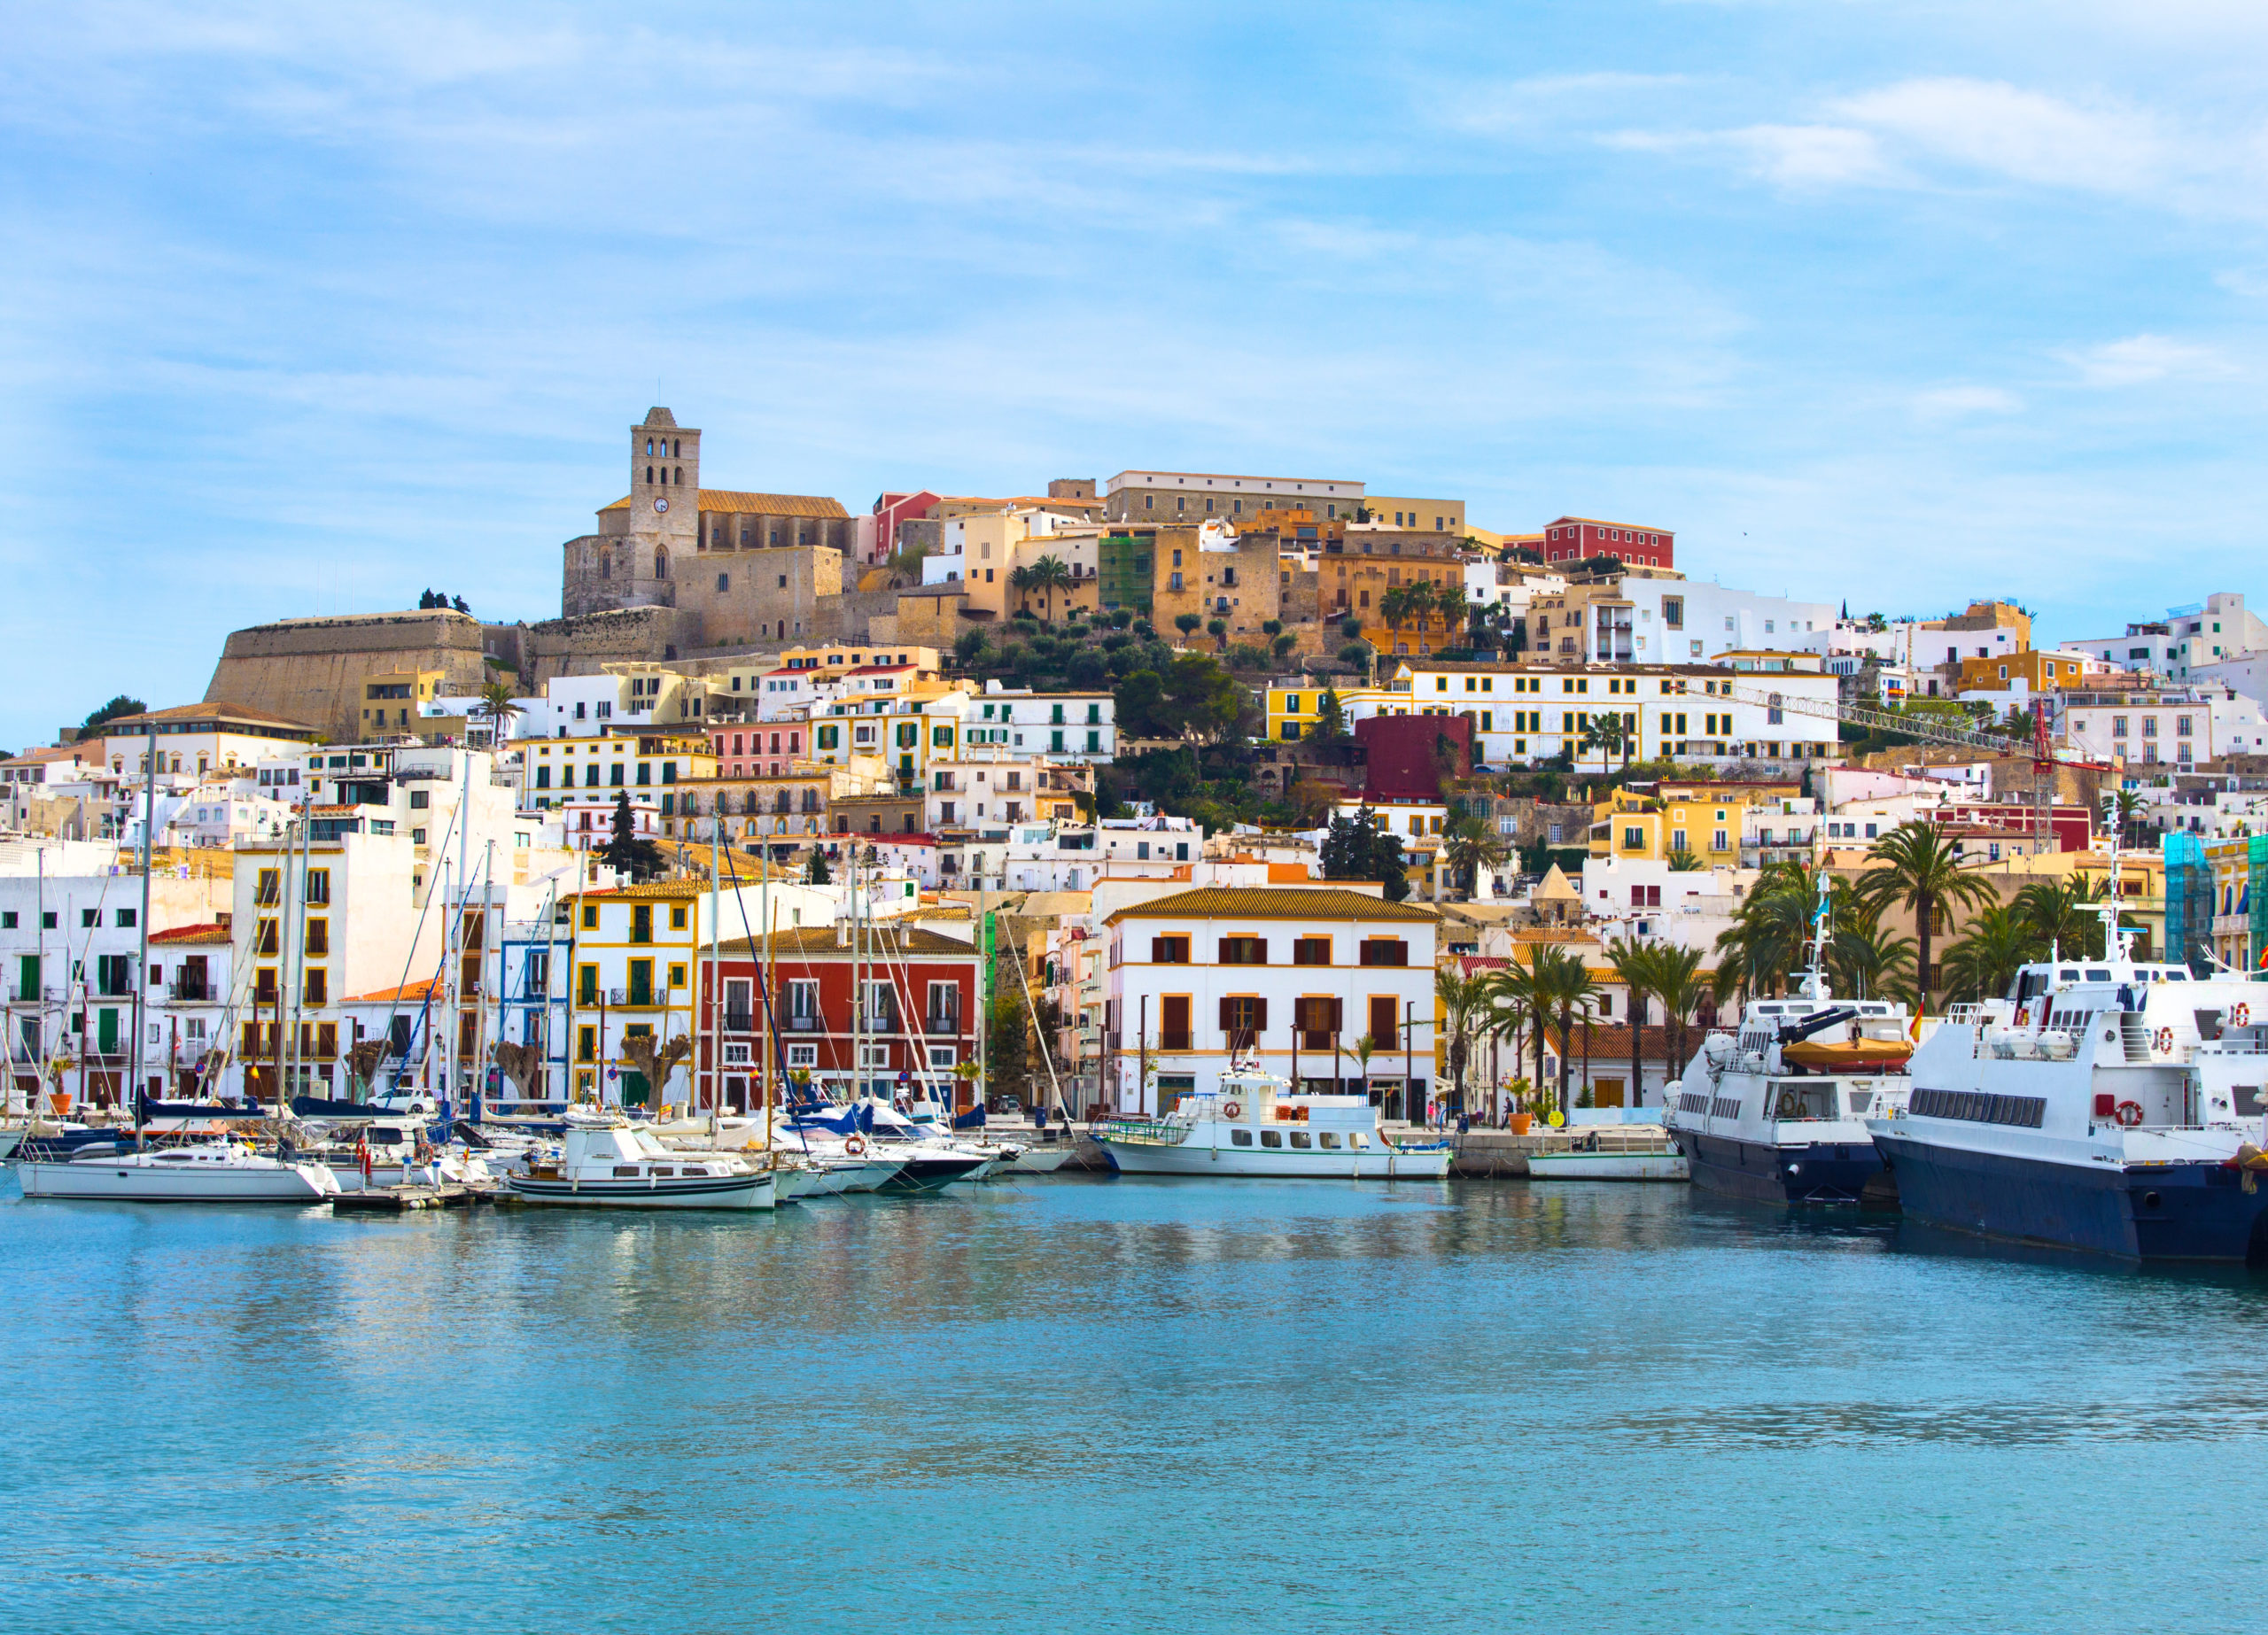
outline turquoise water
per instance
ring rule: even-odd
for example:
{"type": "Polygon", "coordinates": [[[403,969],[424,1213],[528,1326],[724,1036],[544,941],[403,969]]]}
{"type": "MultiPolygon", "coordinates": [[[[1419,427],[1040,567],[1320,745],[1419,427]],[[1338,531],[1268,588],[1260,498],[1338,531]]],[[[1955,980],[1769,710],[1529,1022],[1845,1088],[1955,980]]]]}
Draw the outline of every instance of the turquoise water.
{"type": "Polygon", "coordinates": [[[1806,1223],[1664,1187],[1160,1182],[1064,1178],[907,1200],[843,1200],[748,1220],[503,1211],[365,1223],[308,1213],[0,1202],[0,1387],[16,1406],[0,1454],[8,1626],[47,1630],[2115,1630],[2230,1627],[2258,1605],[2268,1487],[2268,1282],[1993,1259],[1893,1226],[1806,1223]]]}

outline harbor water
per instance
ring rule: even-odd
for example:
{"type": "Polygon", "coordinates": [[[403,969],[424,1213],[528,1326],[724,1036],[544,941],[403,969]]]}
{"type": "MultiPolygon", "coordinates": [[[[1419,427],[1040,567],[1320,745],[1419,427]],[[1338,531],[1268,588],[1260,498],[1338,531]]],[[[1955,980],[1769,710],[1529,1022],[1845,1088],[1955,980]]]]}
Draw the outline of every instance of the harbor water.
{"type": "Polygon", "coordinates": [[[2268,1558],[2268,1281],[2237,1272],[2185,1276],[2001,1253],[1868,1218],[1799,1217],[1661,1185],[1146,1182],[1065,1177],[907,1199],[858,1198],[720,1219],[518,1210],[348,1221],[319,1211],[38,1205],[0,1193],[1,1376],[14,1422],[0,1450],[8,1627],[43,1630],[2116,1630],[2233,1626],[2254,1612],[2268,1558]]]}

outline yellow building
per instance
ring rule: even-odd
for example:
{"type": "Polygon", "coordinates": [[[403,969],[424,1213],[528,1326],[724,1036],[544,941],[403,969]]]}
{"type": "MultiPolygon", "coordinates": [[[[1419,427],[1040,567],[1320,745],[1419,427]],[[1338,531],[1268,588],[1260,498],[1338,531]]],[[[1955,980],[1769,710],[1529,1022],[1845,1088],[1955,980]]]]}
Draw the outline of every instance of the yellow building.
{"type": "Polygon", "coordinates": [[[1271,742],[1293,741],[1312,736],[1320,719],[1324,693],[1336,690],[1342,710],[1352,716],[1355,706],[1359,703],[1365,716],[1411,713],[1410,695],[1389,688],[1371,686],[1332,688],[1316,687],[1269,688],[1265,698],[1268,715],[1267,740],[1271,742]]]}
{"type": "Polygon", "coordinates": [[[1728,783],[1665,780],[1651,794],[1619,789],[1595,806],[1588,846],[1590,856],[1666,861],[1681,852],[1692,856],[1705,866],[1739,866],[1744,813],[1749,807],[1775,805],[1798,795],[1799,782],[1728,783]]]}
{"type": "Polygon", "coordinates": [[[700,908],[705,887],[688,882],[660,882],[577,894],[563,899],[574,927],[574,972],[568,1020],[571,1070],[577,1100],[630,1104],[669,1100],[668,1085],[652,1086],[623,1049],[626,1041],[643,1037],[665,1045],[677,1036],[695,1036],[696,963],[703,946],[700,908]]]}
{"type": "Polygon", "coordinates": [[[360,712],[360,734],[365,740],[393,735],[436,733],[457,730],[462,723],[454,717],[430,724],[421,721],[421,708],[439,695],[446,681],[445,670],[404,670],[365,675],[360,712]]]}
{"type": "Polygon", "coordinates": [[[2022,685],[2034,693],[2080,686],[2086,655],[2028,649],[1996,656],[1965,658],[1960,661],[1958,691],[2005,691],[2022,685]]]}
{"type": "MultiPolygon", "coordinates": [[[[626,790],[672,791],[675,785],[715,779],[718,760],[707,738],[655,734],[624,735],[600,738],[528,740],[519,748],[526,779],[524,787],[539,810],[548,809],[567,792],[626,790]]],[[[676,804],[672,795],[663,795],[662,811],[670,814],[676,804]]]]}

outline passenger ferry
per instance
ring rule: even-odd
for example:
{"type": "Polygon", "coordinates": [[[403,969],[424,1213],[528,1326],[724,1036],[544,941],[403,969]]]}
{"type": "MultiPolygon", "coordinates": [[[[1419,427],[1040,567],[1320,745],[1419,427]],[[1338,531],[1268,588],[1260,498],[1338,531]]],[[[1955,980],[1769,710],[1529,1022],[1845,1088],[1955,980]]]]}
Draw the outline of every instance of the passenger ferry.
{"type": "Polygon", "coordinates": [[[2115,928],[2116,904],[2104,905],[2109,960],[2054,958],[2022,968],[2005,997],[1955,1009],[1915,1055],[1910,1100],[1868,1124],[1910,1217],[1953,1229],[2135,1259],[2261,1260],[2268,1257],[2268,1190],[2259,1187],[2268,1078],[2268,988],[2237,973],[2200,980],[2183,965],[2132,960],[2130,933],[2115,928]]]}
{"type": "Polygon", "coordinates": [[[1907,1006],[1885,1000],[1835,1000],[1821,969],[1829,912],[1824,887],[1814,920],[1811,962],[1795,998],[1749,1000],[1736,1029],[1711,1032],[1678,1081],[1667,1087],[1666,1122],[1697,1185],[1721,1194],[1778,1205],[1839,1205],[1891,1208],[1898,1202],[1866,1120],[1905,1103],[1910,1085],[1906,1065],[1914,1050],[1907,1006]]]}
{"type": "Polygon", "coordinates": [[[1454,1155],[1449,1143],[1395,1143],[1379,1134],[1375,1110],[1365,1095],[1294,1095],[1285,1081],[1249,1060],[1231,1063],[1216,1089],[1187,1095],[1162,1119],[1114,1119],[1095,1126],[1092,1136],[1120,1174],[1431,1180],[1445,1176],[1454,1155]]]}

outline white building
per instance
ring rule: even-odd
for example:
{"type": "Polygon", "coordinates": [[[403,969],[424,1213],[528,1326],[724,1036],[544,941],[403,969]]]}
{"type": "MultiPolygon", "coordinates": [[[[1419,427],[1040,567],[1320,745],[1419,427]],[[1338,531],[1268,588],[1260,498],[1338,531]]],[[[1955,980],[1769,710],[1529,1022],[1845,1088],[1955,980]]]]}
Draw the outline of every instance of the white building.
{"type": "Polygon", "coordinates": [[[2170,763],[2179,769],[2230,754],[2268,754],[2268,724],[2257,701],[2224,687],[2190,686],[2155,693],[2068,695],[2064,701],[2062,727],[2068,746],[2081,756],[2131,766],[2170,763]]]}
{"type": "Polygon", "coordinates": [[[1255,1052],[1266,1068],[1304,1090],[1335,1093],[1369,1089],[1391,1112],[1422,1108],[1434,1045],[1433,967],[1439,919],[1435,912],[1341,887],[1278,887],[1256,888],[1203,887],[1121,908],[1108,916],[1107,1041],[1111,1098],[1118,1111],[1157,1114],[1190,1092],[1216,1089],[1231,1050],[1255,1052]],[[1373,1045],[1366,1076],[1352,1050],[1364,1037],[1373,1045]]]}
{"type": "Polygon", "coordinates": [[[2268,622],[2248,610],[2241,593],[2216,593],[2202,602],[2170,608],[2163,618],[2130,623],[2122,636],[2072,640],[2064,645],[2095,655],[2114,669],[2152,670],[2180,681],[2199,678],[2205,669],[2249,654],[2268,652],[2268,622]]]}

